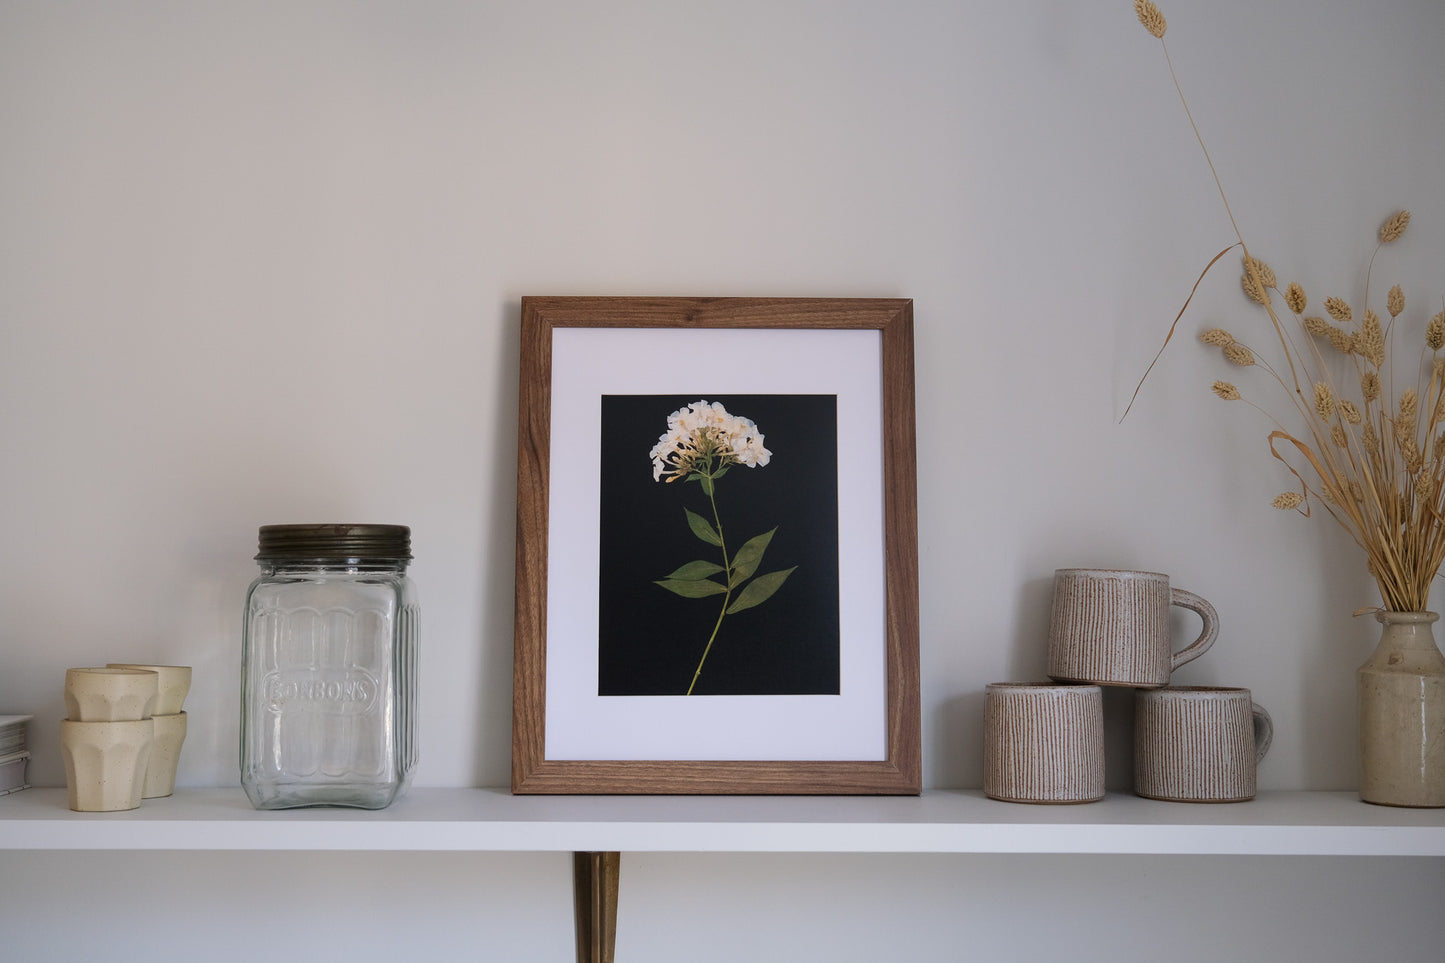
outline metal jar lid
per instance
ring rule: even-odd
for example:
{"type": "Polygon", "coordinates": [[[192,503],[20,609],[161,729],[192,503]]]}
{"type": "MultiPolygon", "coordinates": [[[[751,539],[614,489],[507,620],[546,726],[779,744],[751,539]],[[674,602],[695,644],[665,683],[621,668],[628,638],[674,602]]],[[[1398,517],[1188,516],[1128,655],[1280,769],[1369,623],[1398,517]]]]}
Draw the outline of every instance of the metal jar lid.
{"type": "Polygon", "coordinates": [[[314,561],[352,559],[368,561],[411,561],[409,526],[398,525],[358,524],[286,524],[261,526],[259,530],[259,552],[254,558],[259,561],[314,561]]]}

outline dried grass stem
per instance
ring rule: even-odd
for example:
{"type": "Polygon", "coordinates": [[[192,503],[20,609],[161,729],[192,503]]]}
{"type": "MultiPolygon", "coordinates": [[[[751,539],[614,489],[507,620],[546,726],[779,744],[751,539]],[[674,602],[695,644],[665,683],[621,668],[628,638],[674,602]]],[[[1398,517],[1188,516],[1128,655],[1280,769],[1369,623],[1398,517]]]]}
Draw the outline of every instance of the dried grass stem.
{"type": "MultiPolygon", "coordinates": [[[[1182,89],[1164,37],[1165,19],[1152,0],[1135,0],[1139,21],[1160,43],[1171,80],[1206,161],[1243,256],[1242,290],[1265,311],[1285,359],[1279,371],[1260,353],[1221,329],[1208,330],[1200,340],[1217,348],[1232,365],[1263,368],[1288,397],[1305,430],[1293,433],[1231,382],[1214,382],[1213,390],[1222,400],[1246,402],[1276,426],[1268,436],[1269,451],[1295,478],[1300,489],[1276,497],[1274,507],[1294,509],[1307,516],[1314,497],[1361,548],[1388,610],[1425,611],[1433,582],[1445,559],[1445,357],[1445,310],[1430,321],[1420,351],[1421,365],[1392,405],[1394,363],[1390,357],[1391,335],[1407,304],[1398,284],[1386,296],[1387,326],[1368,305],[1374,262],[1381,247],[1402,237],[1411,221],[1409,211],[1399,210],[1382,223],[1366,271],[1357,327],[1349,303],[1333,296],[1324,300],[1325,311],[1342,326],[1335,327],[1319,317],[1302,317],[1308,302],[1302,287],[1292,282],[1282,293],[1270,265],[1254,257],[1240,231],[1223,185],[1182,89]],[[1306,347],[1301,352],[1276,310],[1271,291],[1281,293],[1306,347]],[[1327,359],[1320,348],[1325,340],[1335,352],[1327,359]]],[[[1204,276],[1234,245],[1229,246],[1206,265],[1163,343],[1168,344],[1204,276]]],[[[1139,387],[1159,359],[1157,354],[1139,387]]]]}

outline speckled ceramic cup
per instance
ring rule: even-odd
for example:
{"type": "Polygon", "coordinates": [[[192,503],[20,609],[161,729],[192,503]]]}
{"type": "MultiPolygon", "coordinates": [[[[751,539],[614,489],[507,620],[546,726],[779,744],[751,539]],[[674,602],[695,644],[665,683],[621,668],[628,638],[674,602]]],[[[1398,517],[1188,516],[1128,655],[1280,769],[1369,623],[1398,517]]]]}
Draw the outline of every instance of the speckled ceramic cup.
{"type": "Polygon", "coordinates": [[[140,805],[154,731],[153,720],[147,718],[140,720],[88,722],[66,720],[61,722],[61,747],[66,774],[70,810],[82,812],[105,812],[135,809],[140,805]]]}
{"type": "Polygon", "coordinates": [[[174,792],[176,774],[181,751],[187,731],[188,721],[187,712],[164,715],[154,715],[150,718],[154,725],[154,737],[145,773],[142,797],[146,799],[168,796],[174,792]]]}
{"type": "Polygon", "coordinates": [[[1140,690],[1135,698],[1135,792],[1148,798],[1181,802],[1240,802],[1255,798],[1257,764],[1266,754],[1272,741],[1273,727],[1269,714],[1253,701],[1247,688],[1190,686],[1140,690]]]}
{"type": "Polygon", "coordinates": [[[1207,652],[1218,635],[1218,617],[1212,605],[1198,595],[1171,587],[1169,576],[1159,573],[1124,570],[1086,569],[1058,569],[1055,574],[1049,635],[1047,675],[1061,681],[1154,688],[1168,683],[1173,670],[1207,652]],[[1197,612],[1203,621],[1203,630],[1193,642],[1174,652],[1170,621],[1171,605],[1197,612]]]}
{"type": "Polygon", "coordinates": [[[64,696],[69,720],[78,722],[133,721],[148,718],[152,713],[158,690],[158,675],[150,670],[110,667],[81,667],[68,669],[65,676],[64,696]]]}
{"type": "Polygon", "coordinates": [[[152,715],[173,715],[181,712],[192,681],[192,668],[188,666],[158,665],[123,663],[107,663],[109,668],[124,668],[153,671],[158,675],[158,692],[156,701],[152,709],[152,715]]]}
{"type": "Polygon", "coordinates": [[[1092,802],[1103,798],[1105,774],[1102,689],[1095,685],[1063,685],[1016,683],[997,683],[986,686],[985,702],[984,791],[989,797],[1009,802],[1057,804],[1092,802]]]}

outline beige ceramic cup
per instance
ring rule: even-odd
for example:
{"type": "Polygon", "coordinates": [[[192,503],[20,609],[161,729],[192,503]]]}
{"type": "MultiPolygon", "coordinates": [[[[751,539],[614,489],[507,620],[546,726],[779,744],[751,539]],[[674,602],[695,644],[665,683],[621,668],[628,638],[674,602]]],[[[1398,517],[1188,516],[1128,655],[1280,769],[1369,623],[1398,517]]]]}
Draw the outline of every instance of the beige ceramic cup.
{"type": "Polygon", "coordinates": [[[1253,799],[1256,793],[1256,770],[1272,743],[1273,727],[1269,714],[1253,701],[1247,688],[1199,686],[1140,690],[1135,697],[1135,793],[1148,798],[1181,802],[1238,802],[1253,799]]]}
{"type": "Polygon", "coordinates": [[[148,718],[152,713],[158,690],[158,675],[148,670],[108,667],[69,668],[66,673],[64,694],[69,720],[78,722],[133,721],[148,718]]]}
{"type": "Polygon", "coordinates": [[[174,791],[177,767],[188,724],[187,712],[164,715],[153,715],[154,737],[144,778],[143,799],[170,796],[174,791]]]}
{"type": "Polygon", "coordinates": [[[155,665],[120,663],[107,663],[109,668],[124,668],[153,671],[158,675],[158,695],[152,710],[153,715],[173,715],[181,712],[192,681],[192,668],[188,666],[155,665]]]}
{"type": "Polygon", "coordinates": [[[1105,796],[1105,774],[1102,689],[1096,685],[1062,685],[1015,683],[994,683],[985,688],[984,793],[992,798],[1012,802],[1054,804],[1094,802],[1105,796]]]}
{"type": "Polygon", "coordinates": [[[1055,574],[1048,644],[1048,676],[1061,681],[1140,687],[1166,686],[1173,670],[1205,653],[1218,635],[1218,616],[1212,605],[1198,595],[1171,587],[1168,575],[1150,572],[1094,569],[1058,569],[1055,574]],[[1169,619],[1171,606],[1179,606],[1200,614],[1204,627],[1197,639],[1175,653],[1169,619]]]}
{"type": "Polygon", "coordinates": [[[66,773],[70,810],[82,812],[105,812],[135,809],[140,806],[154,731],[153,721],[148,718],[139,720],[89,722],[66,720],[61,722],[61,750],[66,773]]]}

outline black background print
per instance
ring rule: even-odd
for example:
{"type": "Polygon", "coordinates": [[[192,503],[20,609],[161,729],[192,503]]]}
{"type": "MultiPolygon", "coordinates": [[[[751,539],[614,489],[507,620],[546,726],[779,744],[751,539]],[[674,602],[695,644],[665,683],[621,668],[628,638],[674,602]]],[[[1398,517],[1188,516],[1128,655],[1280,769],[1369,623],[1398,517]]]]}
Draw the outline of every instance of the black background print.
{"type": "Polygon", "coordinates": [[[836,395],[608,395],[601,398],[601,465],[568,465],[553,457],[552,472],[600,472],[599,695],[685,695],[722,607],[723,595],[684,599],[654,583],[689,561],[721,562],[721,549],[698,538],[687,525],[685,508],[713,521],[713,509],[700,482],[654,481],[649,452],[666,431],[668,414],[699,400],[722,403],[730,415],[753,419],[773,457],[764,467],[735,466],[716,483],[717,509],[730,556],[748,539],[777,527],[755,576],[798,566],[773,596],[757,606],[725,617],[692,694],[697,695],[839,694],[840,684],[837,467],[838,436],[836,395]]]}

